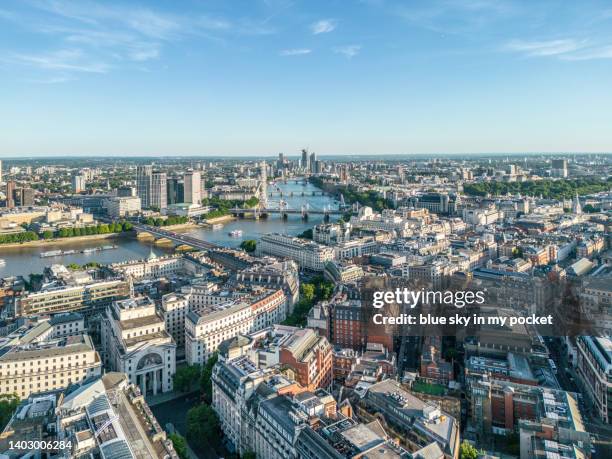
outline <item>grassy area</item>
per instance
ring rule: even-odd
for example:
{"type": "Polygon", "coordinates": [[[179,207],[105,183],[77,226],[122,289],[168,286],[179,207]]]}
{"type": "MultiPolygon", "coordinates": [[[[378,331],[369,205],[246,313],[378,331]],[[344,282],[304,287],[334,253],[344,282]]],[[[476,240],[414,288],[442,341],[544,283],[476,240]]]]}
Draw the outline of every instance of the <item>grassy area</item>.
{"type": "Polygon", "coordinates": [[[432,384],[418,381],[413,383],[412,389],[413,391],[437,396],[441,396],[445,394],[446,390],[444,386],[437,384],[432,384]]]}

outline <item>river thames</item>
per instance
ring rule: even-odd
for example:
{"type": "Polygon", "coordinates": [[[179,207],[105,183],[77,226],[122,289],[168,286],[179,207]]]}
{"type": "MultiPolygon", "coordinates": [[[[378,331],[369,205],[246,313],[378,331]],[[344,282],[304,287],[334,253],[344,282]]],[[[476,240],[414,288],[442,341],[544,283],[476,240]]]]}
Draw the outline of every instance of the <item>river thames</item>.
{"type": "MultiPolygon", "coordinates": [[[[0,267],[0,278],[10,276],[20,275],[27,276],[31,273],[42,273],[45,267],[54,264],[68,264],[75,263],[81,265],[91,262],[106,264],[122,261],[147,258],[151,250],[158,256],[171,253],[173,249],[167,249],[142,242],[132,238],[119,238],[92,241],[57,244],[47,244],[37,247],[0,248],[0,257],[7,263],[0,267]],[[45,258],[41,258],[39,254],[52,250],[77,250],[74,254],[45,258]],[[116,245],[116,249],[84,254],[78,252],[84,249],[106,246],[111,244],[116,245]]],[[[264,220],[238,220],[227,222],[221,229],[213,230],[200,227],[189,229],[186,233],[203,240],[230,247],[238,247],[244,239],[259,239],[264,233],[275,232],[291,235],[297,235],[323,220],[323,215],[311,215],[308,221],[303,221],[300,215],[292,215],[286,220],[281,219],[279,215],[273,215],[264,220]],[[239,237],[230,237],[229,232],[234,230],[241,230],[243,234],[239,237]]],[[[329,196],[312,196],[312,191],[321,191],[310,183],[305,184],[292,182],[286,183],[278,182],[269,186],[269,191],[275,191],[274,196],[268,198],[272,207],[281,199],[278,195],[279,190],[283,192],[283,198],[291,209],[300,209],[304,203],[316,209],[322,209],[327,205],[337,209],[337,203],[329,196]]]]}

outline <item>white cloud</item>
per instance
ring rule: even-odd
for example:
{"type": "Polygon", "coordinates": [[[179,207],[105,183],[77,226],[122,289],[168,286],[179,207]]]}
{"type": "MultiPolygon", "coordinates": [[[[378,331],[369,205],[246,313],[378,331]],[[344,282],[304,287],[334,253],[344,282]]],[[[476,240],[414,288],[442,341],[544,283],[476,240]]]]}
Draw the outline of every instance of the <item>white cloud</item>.
{"type": "Polygon", "coordinates": [[[351,58],[355,57],[359,53],[361,49],[361,45],[348,45],[344,46],[334,47],[333,50],[335,53],[344,55],[345,56],[350,59],[351,58]]]}
{"type": "Polygon", "coordinates": [[[556,56],[572,52],[581,49],[586,45],[586,42],[582,42],[572,39],[555,39],[557,40],[537,41],[514,40],[506,44],[505,48],[510,51],[517,52],[530,56],[556,56]]]}
{"type": "Polygon", "coordinates": [[[592,60],[599,59],[612,59],[612,45],[608,45],[606,46],[594,47],[587,49],[581,51],[576,53],[561,56],[561,59],[565,60],[574,61],[592,60]]]}
{"type": "Polygon", "coordinates": [[[287,49],[280,51],[280,55],[283,56],[297,56],[310,54],[312,51],[311,49],[303,48],[297,48],[293,49],[287,49]]]}
{"type": "Polygon", "coordinates": [[[508,43],[503,47],[506,51],[517,52],[529,57],[553,57],[567,61],[582,61],[600,59],[612,59],[612,45],[593,45],[587,40],[580,40],[570,38],[542,41],[534,41],[514,40],[508,43]]]}
{"type": "Polygon", "coordinates": [[[110,69],[110,65],[104,62],[93,61],[84,56],[80,50],[65,49],[58,51],[40,54],[14,54],[12,60],[26,65],[46,70],[56,70],[64,72],[97,73],[105,73],[110,69]]]}
{"type": "Polygon", "coordinates": [[[336,29],[337,24],[335,20],[329,19],[323,19],[311,24],[310,28],[313,34],[317,35],[318,34],[327,33],[331,32],[336,29]]]}

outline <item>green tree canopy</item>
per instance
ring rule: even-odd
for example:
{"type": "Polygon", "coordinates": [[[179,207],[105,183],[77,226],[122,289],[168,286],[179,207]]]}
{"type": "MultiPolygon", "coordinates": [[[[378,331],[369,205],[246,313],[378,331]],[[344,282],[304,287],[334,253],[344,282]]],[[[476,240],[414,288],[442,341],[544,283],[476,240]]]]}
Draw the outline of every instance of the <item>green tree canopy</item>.
{"type": "Polygon", "coordinates": [[[240,247],[245,251],[250,253],[255,251],[256,247],[256,241],[254,240],[245,240],[241,243],[240,247]]]}
{"type": "Polygon", "coordinates": [[[460,450],[460,459],[477,459],[479,454],[477,449],[472,445],[466,441],[465,440],[461,443],[460,450]]]}
{"type": "Polygon", "coordinates": [[[187,413],[187,439],[190,444],[202,449],[206,447],[208,443],[217,444],[221,436],[218,419],[216,414],[212,408],[207,404],[201,404],[190,409],[187,413]]]}
{"type": "Polygon", "coordinates": [[[198,365],[190,365],[186,366],[182,366],[177,368],[175,373],[173,377],[174,389],[181,392],[190,392],[194,387],[197,383],[199,378],[201,374],[201,367],[198,365]]]}
{"type": "Polygon", "coordinates": [[[0,430],[4,429],[8,423],[16,409],[19,404],[20,400],[16,394],[4,394],[0,396],[0,430]]]}
{"type": "Polygon", "coordinates": [[[178,433],[171,433],[168,437],[172,442],[174,448],[176,452],[180,459],[189,459],[189,456],[187,448],[187,443],[184,437],[183,437],[178,433]]]}

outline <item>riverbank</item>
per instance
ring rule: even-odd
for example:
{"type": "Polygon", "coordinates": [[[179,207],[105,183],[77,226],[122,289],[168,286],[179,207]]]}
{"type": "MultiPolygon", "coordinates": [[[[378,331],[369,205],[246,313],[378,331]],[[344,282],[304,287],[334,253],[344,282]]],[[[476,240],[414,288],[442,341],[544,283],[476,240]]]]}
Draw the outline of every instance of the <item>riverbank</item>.
{"type": "Polygon", "coordinates": [[[81,242],[129,237],[133,237],[133,232],[122,232],[120,233],[113,233],[82,236],[77,236],[64,238],[44,239],[19,243],[12,243],[0,244],[0,253],[4,247],[5,248],[38,247],[43,247],[51,245],[68,245],[81,242]]]}
{"type": "Polygon", "coordinates": [[[187,223],[179,224],[160,227],[160,229],[167,230],[186,230],[195,228],[199,227],[197,223],[189,222],[187,223]]]}
{"type": "Polygon", "coordinates": [[[223,216],[217,217],[204,220],[205,223],[212,225],[212,224],[225,223],[230,222],[236,220],[235,216],[229,215],[225,215],[223,216]]]}

